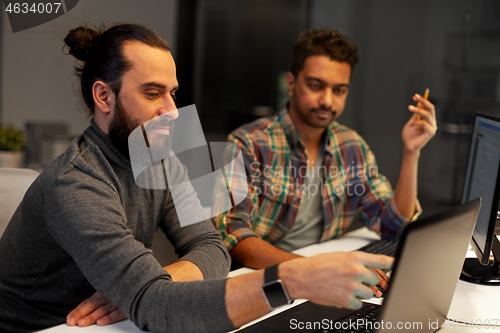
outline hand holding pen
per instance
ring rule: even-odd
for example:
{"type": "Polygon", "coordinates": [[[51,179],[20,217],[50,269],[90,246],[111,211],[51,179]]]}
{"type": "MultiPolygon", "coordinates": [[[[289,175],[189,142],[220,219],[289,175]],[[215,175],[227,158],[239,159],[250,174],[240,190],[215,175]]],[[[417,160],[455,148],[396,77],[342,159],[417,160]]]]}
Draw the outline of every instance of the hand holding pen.
{"type": "Polygon", "coordinates": [[[420,94],[414,94],[413,99],[418,104],[415,106],[411,105],[407,108],[414,113],[403,129],[402,135],[404,146],[407,151],[418,151],[425,146],[426,143],[434,136],[437,129],[437,124],[434,104],[428,101],[429,89],[425,91],[423,98],[420,94]]]}

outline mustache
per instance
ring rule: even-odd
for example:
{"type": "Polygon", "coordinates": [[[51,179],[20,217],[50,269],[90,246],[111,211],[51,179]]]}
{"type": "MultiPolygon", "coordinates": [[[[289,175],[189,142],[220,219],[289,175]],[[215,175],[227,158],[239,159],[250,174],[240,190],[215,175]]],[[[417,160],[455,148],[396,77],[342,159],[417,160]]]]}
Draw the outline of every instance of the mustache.
{"type": "Polygon", "coordinates": [[[162,126],[169,127],[172,131],[175,127],[175,121],[171,119],[170,120],[166,121],[168,120],[162,121],[162,126]]]}
{"type": "Polygon", "coordinates": [[[311,112],[324,111],[329,112],[334,116],[336,116],[337,112],[334,110],[333,110],[330,108],[322,107],[318,107],[320,108],[311,108],[310,111],[311,112]]]}
{"type": "Polygon", "coordinates": [[[168,127],[170,131],[173,131],[175,127],[175,121],[166,117],[161,119],[159,118],[150,120],[147,122],[143,124],[147,133],[148,129],[161,128],[166,128],[168,127]]]}

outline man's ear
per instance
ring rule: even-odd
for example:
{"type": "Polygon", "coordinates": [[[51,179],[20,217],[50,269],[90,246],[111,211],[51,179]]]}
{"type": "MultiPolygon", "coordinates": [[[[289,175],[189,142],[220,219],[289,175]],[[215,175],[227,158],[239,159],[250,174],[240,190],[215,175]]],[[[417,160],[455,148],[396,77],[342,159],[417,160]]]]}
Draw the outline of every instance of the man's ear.
{"type": "Polygon", "coordinates": [[[288,89],[288,93],[290,97],[293,97],[294,90],[296,82],[296,79],[293,73],[289,72],[288,72],[285,77],[285,79],[288,89]]]}
{"type": "Polygon", "coordinates": [[[114,106],[115,102],[115,95],[112,91],[110,86],[102,81],[97,81],[93,84],[92,91],[95,107],[105,114],[109,114],[114,106]]]}

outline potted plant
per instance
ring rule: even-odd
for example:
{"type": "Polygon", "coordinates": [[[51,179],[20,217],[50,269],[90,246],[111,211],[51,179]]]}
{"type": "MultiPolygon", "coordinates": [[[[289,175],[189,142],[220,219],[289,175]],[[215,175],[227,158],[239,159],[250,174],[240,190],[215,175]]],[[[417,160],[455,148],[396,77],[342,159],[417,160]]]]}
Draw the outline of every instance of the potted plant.
{"type": "Polygon", "coordinates": [[[26,142],[25,137],[23,131],[19,130],[12,126],[0,126],[0,167],[8,167],[13,168],[20,167],[22,158],[22,152],[26,147],[26,142]]]}

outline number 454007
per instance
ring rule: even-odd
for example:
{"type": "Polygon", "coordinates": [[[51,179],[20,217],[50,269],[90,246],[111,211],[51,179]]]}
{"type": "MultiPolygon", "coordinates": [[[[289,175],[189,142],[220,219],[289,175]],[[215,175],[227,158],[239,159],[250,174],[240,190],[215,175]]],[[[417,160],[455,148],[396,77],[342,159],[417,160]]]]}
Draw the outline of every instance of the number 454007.
{"type": "Polygon", "coordinates": [[[33,3],[30,7],[28,3],[9,3],[5,10],[9,13],[16,13],[14,14],[23,13],[23,14],[30,13],[47,13],[49,14],[53,12],[57,13],[60,8],[61,3],[37,3],[39,4],[33,3]]]}

